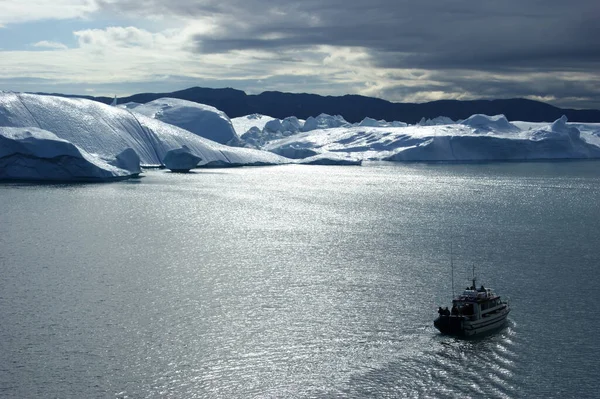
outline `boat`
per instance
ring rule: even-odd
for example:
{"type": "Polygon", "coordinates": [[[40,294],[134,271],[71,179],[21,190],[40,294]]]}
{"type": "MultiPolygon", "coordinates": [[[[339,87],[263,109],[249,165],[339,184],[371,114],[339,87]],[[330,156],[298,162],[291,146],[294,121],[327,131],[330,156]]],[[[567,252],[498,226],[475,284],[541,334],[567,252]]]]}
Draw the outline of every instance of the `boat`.
{"type": "Polygon", "coordinates": [[[505,301],[491,289],[483,286],[477,288],[475,276],[473,277],[471,286],[466,288],[463,292],[452,300],[452,310],[438,308],[439,315],[434,321],[434,326],[443,334],[468,338],[479,336],[492,332],[501,328],[505,325],[510,309],[509,303],[505,301]]]}

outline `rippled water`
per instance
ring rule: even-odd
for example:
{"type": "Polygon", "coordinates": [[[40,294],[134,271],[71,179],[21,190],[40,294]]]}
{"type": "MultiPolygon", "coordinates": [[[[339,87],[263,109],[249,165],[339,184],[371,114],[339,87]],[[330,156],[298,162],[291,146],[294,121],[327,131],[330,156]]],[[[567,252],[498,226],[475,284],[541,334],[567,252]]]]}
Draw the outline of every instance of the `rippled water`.
{"type": "Polygon", "coordinates": [[[139,180],[93,185],[0,184],[0,397],[162,397],[185,398],[314,397],[597,397],[600,352],[595,341],[600,326],[598,282],[600,222],[600,162],[463,165],[404,165],[372,164],[361,167],[290,166],[199,171],[188,176],[150,170],[139,180]],[[432,325],[438,306],[450,303],[450,245],[453,243],[456,289],[468,284],[473,264],[482,283],[509,297],[513,308],[507,329],[479,340],[463,341],[439,335],[432,325]]]}

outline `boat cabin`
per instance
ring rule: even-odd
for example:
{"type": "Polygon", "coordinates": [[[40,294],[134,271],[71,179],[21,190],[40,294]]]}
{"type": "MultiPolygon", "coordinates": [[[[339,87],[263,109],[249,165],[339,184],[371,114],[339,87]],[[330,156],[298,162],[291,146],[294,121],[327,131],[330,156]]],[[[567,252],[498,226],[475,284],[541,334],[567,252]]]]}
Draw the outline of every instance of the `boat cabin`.
{"type": "Polygon", "coordinates": [[[476,289],[476,282],[474,277],[472,286],[467,288],[459,295],[452,300],[452,308],[450,312],[447,308],[438,310],[439,316],[434,322],[434,326],[443,333],[452,335],[463,336],[473,336],[482,334],[503,326],[510,311],[508,303],[504,301],[491,289],[482,286],[476,289]]]}
{"type": "Polygon", "coordinates": [[[457,298],[452,301],[452,305],[451,315],[466,316],[470,316],[471,319],[476,320],[486,315],[502,304],[500,297],[494,293],[492,289],[482,287],[477,289],[473,286],[466,288],[457,298]]]}

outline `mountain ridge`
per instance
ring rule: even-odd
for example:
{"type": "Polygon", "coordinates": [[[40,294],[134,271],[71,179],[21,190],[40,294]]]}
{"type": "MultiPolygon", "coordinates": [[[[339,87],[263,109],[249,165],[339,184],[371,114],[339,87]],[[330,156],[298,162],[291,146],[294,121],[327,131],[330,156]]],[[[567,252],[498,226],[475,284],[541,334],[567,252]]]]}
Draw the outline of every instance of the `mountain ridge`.
{"type": "MultiPolygon", "coordinates": [[[[218,88],[191,87],[186,89],[165,93],[139,93],[125,97],[117,98],[118,103],[134,102],[145,103],[163,97],[172,97],[213,106],[223,111],[231,118],[257,113],[271,116],[282,119],[288,116],[294,116],[304,119],[324,113],[343,116],[348,122],[359,122],[366,117],[391,121],[397,120],[413,124],[424,118],[434,118],[438,116],[446,116],[454,120],[465,119],[474,114],[484,114],[491,115],[504,114],[508,120],[518,120],[534,122],[551,122],[565,115],[571,122],[600,122],[600,110],[560,108],[546,103],[522,98],[470,100],[440,100],[423,103],[397,103],[377,98],[351,94],[339,96],[325,96],[308,93],[294,93],[274,91],[266,91],[259,94],[247,94],[243,91],[231,88],[218,88]]],[[[51,93],[59,96],[85,98],[109,104],[114,100],[109,97],[95,97],[87,95],[70,95],[51,93]]]]}

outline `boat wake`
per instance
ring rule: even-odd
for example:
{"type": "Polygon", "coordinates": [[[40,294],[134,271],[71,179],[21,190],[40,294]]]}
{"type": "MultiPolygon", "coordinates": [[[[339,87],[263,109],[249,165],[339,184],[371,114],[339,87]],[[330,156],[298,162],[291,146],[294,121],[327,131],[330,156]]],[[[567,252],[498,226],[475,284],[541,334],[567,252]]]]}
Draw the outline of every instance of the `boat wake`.
{"type": "Polygon", "coordinates": [[[415,337],[415,344],[420,347],[420,351],[411,350],[403,351],[400,359],[391,362],[380,368],[369,370],[363,374],[354,376],[343,393],[348,397],[383,397],[387,396],[451,398],[459,396],[473,397],[506,398],[518,397],[518,387],[522,385],[517,371],[520,367],[519,342],[516,331],[516,325],[509,320],[506,327],[495,335],[475,340],[461,340],[441,335],[415,337]]]}

